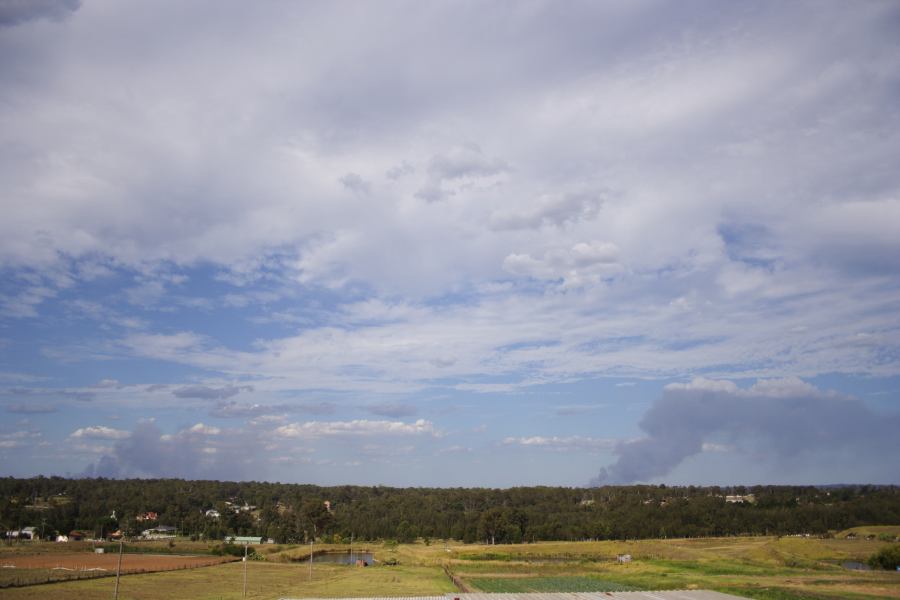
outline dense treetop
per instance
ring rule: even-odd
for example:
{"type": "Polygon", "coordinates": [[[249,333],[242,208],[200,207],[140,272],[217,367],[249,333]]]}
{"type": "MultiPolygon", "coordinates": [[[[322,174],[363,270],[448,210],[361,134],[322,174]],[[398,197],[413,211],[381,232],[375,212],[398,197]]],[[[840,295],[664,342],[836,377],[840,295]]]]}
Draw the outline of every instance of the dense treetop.
{"type": "Polygon", "coordinates": [[[312,538],[324,541],[393,539],[411,541],[419,537],[503,543],[528,541],[707,536],[747,534],[820,534],[861,525],[900,524],[900,488],[893,486],[792,487],[788,486],[721,487],[611,486],[592,488],[530,487],[502,489],[470,488],[396,488],[377,486],[321,486],[256,482],[191,481],[174,479],[69,479],[57,477],[39,477],[27,479],[0,478],[0,530],[42,526],[45,536],[82,529],[98,537],[118,529],[131,536],[153,526],[174,526],[183,534],[218,540],[229,534],[264,536],[280,542],[306,541],[312,538]],[[155,520],[142,519],[150,512],[158,514],[155,520]],[[218,511],[219,517],[206,515],[209,510],[218,511]]]}

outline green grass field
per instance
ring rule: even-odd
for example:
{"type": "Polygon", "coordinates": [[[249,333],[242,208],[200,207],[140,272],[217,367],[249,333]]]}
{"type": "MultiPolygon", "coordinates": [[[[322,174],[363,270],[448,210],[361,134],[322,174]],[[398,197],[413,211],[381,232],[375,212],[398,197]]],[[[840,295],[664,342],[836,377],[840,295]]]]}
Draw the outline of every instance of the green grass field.
{"type": "MultiPolygon", "coordinates": [[[[307,564],[295,562],[309,555],[307,545],[260,547],[264,560],[248,562],[248,598],[271,599],[282,597],[344,597],[432,595],[458,591],[443,570],[447,567],[465,587],[473,591],[496,592],[605,591],[635,589],[712,589],[759,600],[816,600],[900,598],[900,572],[850,571],[839,566],[842,561],[862,561],[886,544],[879,540],[753,537],[612,542],[548,543],[492,546],[435,543],[388,546],[378,544],[354,545],[354,549],[373,551],[377,560],[397,559],[400,565],[362,568],[329,564],[315,564],[311,581],[307,564]],[[627,552],[635,558],[631,563],[618,564],[614,557],[627,552]]],[[[121,582],[120,599],[144,600],[164,598],[191,600],[237,599],[242,597],[243,566],[242,562],[189,570],[124,576],[121,582]]],[[[2,598],[29,599],[91,600],[111,597],[115,578],[104,579],[50,584],[1,590],[2,598]]],[[[347,546],[331,546],[335,550],[347,550],[347,546]]]]}

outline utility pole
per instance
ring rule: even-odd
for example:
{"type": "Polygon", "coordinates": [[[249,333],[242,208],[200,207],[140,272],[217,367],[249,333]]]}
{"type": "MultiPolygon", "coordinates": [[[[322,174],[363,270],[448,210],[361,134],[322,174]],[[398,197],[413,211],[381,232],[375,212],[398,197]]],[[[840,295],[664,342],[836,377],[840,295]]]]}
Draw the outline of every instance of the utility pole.
{"type": "Polygon", "coordinates": [[[354,566],[355,564],[353,560],[353,547],[352,549],[353,543],[353,535],[351,532],[350,549],[350,562],[351,566],[354,566]]]}
{"type": "Polygon", "coordinates": [[[311,539],[310,543],[310,547],[309,568],[309,578],[310,582],[312,580],[313,564],[313,542],[311,539]]]}
{"type": "Polygon", "coordinates": [[[246,598],[247,594],[247,575],[248,547],[248,543],[246,542],[244,543],[245,549],[244,554],[243,585],[243,598],[246,598]]]}
{"type": "Polygon", "coordinates": [[[115,587],[114,596],[114,600],[118,600],[118,596],[120,576],[121,568],[123,553],[123,538],[120,538],[120,544],[118,561],[117,566],[115,587]]]}

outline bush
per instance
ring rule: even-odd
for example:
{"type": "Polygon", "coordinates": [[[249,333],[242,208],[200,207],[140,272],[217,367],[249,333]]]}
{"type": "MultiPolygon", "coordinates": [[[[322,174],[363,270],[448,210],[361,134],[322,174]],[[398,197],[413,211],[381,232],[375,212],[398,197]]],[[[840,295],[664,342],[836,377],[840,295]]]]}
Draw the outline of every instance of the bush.
{"type": "Polygon", "coordinates": [[[886,547],[877,553],[873,555],[868,559],[868,563],[871,567],[889,570],[895,570],[900,564],[900,544],[894,544],[894,545],[886,547]]]}
{"type": "MultiPolygon", "coordinates": [[[[213,554],[219,556],[226,556],[244,557],[244,547],[241,545],[237,545],[229,543],[225,543],[214,547],[211,552],[213,554]]],[[[247,553],[248,557],[253,557],[257,554],[255,550],[252,546],[247,548],[247,553]]]]}

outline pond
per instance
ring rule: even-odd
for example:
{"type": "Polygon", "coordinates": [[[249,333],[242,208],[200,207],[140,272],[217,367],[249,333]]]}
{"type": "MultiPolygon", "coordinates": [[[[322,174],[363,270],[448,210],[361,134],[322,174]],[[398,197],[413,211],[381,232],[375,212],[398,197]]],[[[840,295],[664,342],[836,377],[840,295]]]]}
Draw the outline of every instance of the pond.
{"type": "Polygon", "coordinates": [[[357,560],[362,560],[371,565],[373,564],[373,554],[369,552],[353,552],[352,554],[348,552],[323,552],[321,553],[315,553],[313,559],[313,563],[350,564],[354,564],[357,560]]]}
{"type": "Polygon", "coordinates": [[[853,570],[871,570],[871,567],[867,564],[861,562],[853,561],[846,561],[841,563],[841,566],[846,569],[853,570]]]}

